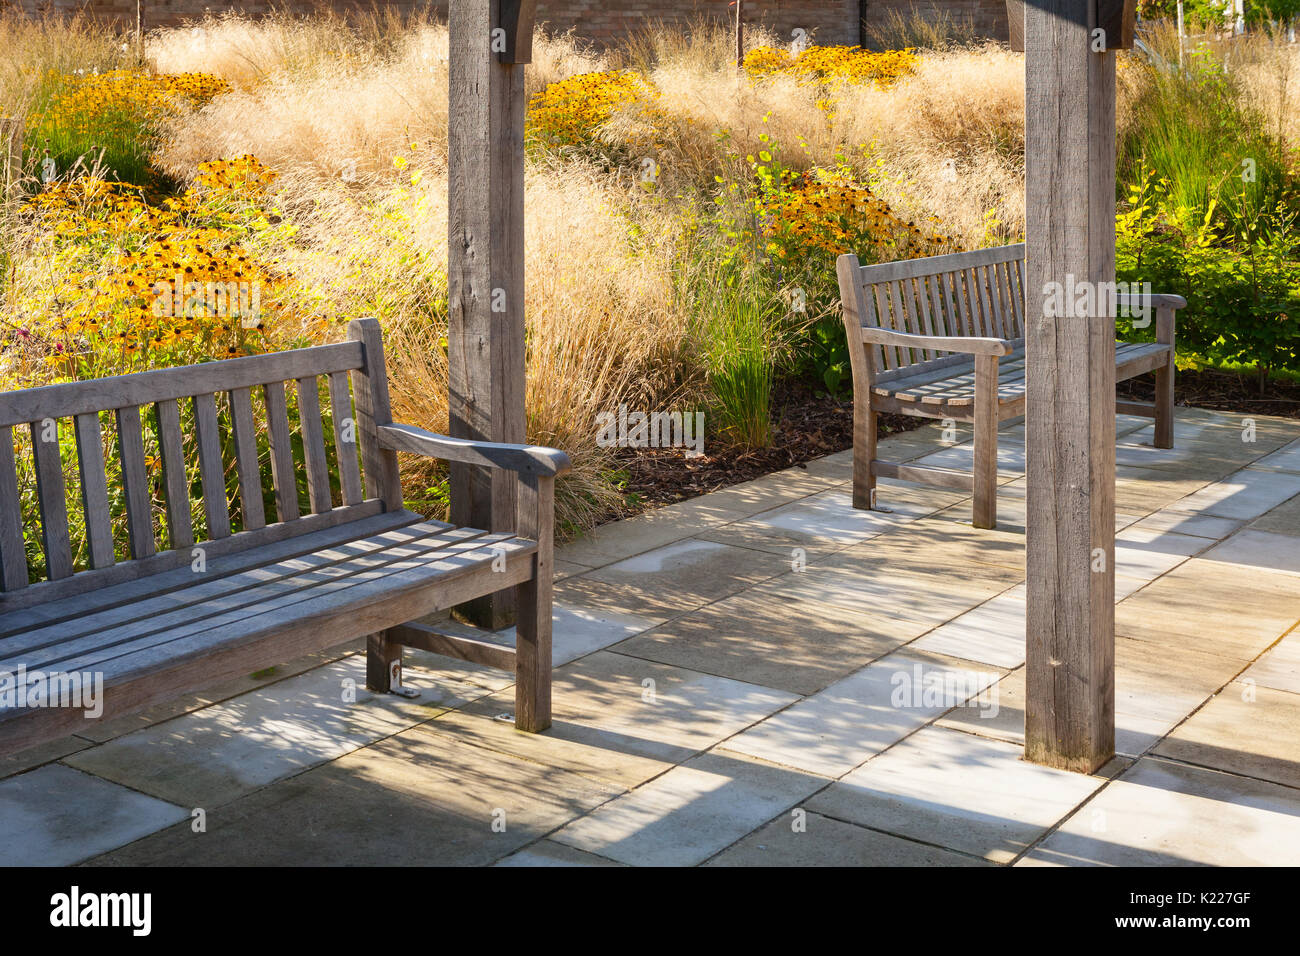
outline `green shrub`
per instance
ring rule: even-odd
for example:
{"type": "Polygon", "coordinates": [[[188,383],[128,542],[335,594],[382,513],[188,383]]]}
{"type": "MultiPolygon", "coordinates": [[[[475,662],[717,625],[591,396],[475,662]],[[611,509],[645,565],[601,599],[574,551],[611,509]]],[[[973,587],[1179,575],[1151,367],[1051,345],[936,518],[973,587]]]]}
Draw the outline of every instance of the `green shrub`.
{"type": "MultiPolygon", "coordinates": [[[[1171,185],[1147,172],[1129,192],[1129,208],[1117,220],[1117,279],[1130,282],[1149,282],[1154,291],[1183,294],[1189,305],[1178,316],[1178,348],[1181,353],[1194,353],[1216,364],[1240,364],[1256,368],[1262,380],[1275,370],[1300,371],[1300,238],[1296,231],[1297,213],[1281,203],[1233,233],[1215,224],[1214,204],[1198,219],[1159,211],[1171,185]]],[[[1136,330],[1121,320],[1121,333],[1149,339],[1152,329],[1136,330]]]]}

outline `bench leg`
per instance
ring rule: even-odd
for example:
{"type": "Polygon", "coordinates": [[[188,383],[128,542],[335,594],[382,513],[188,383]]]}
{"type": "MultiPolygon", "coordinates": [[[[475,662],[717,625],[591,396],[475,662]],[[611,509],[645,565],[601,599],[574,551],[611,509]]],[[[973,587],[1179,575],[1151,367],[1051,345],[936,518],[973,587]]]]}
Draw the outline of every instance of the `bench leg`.
{"type": "Polygon", "coordinates": [[[870,407],[868,401],[855,397],[854,408],[853,473],[852,505],[855,509],[864,510],[874,509],[876,505],[876,478],[871,468],[877,453],[877,415],[870,407]]]}
{"type": "Polygon", "coordinates": [[[982,529],[996,528],[998,397],[997,393],[998,355],[975,357],[975,371],[976,375],[974,405],[975,425],[973,475],[973,526],[982,529]]]}
{"type": "Polygon", "coordinates": [[[535,733],[551,727],[553,526],[553,497],[554,479],[548,476],[522,475],[518,487],[518,534],[538,541],[533,578],[516,586],[516,701],[515,724],[517,730],[535,733]]]}
{"type": "Polygon", "coordinates": [[[367,636],[367,652],[366,685],[368,690],[374,693],[390,693],[395,685],[401,687],[400,675],[403,647],[387,637],[387,631],[367,636]]]}
{"type": "Polygon", "coordinates": [[[1169,449],[1174,447],[1174,392],[1175,370],[1174,358],[1171,352],[1169,363],[1155,372],[1155,410],[1153,443],[1156,448],[1169,449]]]}

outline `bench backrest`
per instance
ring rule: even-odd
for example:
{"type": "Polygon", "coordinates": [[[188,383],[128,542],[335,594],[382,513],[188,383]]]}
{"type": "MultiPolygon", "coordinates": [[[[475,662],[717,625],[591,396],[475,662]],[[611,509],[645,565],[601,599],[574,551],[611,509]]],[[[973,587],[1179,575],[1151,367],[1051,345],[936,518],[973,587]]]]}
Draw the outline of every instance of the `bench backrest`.
{"type": "MultiPolygon", "coordinates": [[[[846,256],[848,268],[840,269],[840,283],[846,318],[855,316],[862,327],[875,327],[919,335],[992,337],[1016,341],[1024,339],[1024,243],[1012,245],[866,266],[857,265],[856,257],[846,256]]],[[[968,357],[931,350],[874,345],[870,347],[875,361],[875,381],[882,381],[925,370],[916,366],[935,367],[969,361],[968,357]]]]}
{"type": "Polygon", "coordinates": [[[12,610],[191,564],[196,543],[203,546],[202,557],[241,550],[402,507],[394,453],[379,449],[375,427],[391,420],[378,322],[363,319],[349,327],[349,342],[9,392],[0,395],[0,610],[12,610]],[[40,581],[32,582],[24,546],[24,527],[37,527],[45,562],[40,581]],[[83,544],[73,554],[71,528],[83,544]]]}

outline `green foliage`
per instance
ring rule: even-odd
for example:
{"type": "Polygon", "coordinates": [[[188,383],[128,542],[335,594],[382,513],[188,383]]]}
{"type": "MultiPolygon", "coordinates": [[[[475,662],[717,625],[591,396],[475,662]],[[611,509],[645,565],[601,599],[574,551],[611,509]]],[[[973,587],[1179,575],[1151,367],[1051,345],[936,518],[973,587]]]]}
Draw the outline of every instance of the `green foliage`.
{"type": "Polygon", "coordinates": [[[1148,167],[1168,183],[1161,200],[1163,208],[1184,219],[1204,219],[1212,206],[1227,230],[1235,231],[1259,221],[1288,196],[1288,161],[1282,146],[1265,132],[1263,120],[1245,108],[1235,81],[1211,51],[1203,49],[1193,52],[1185,69],[1167,71],[1148,66],[1138,67],[1149,72],[1131,109],[1140,120],[1131,124],[1119,150],[1118,181],[1136,183],[1148,167]]]}
{"type": "MultiPolygon", "coordinates": [[[[1193,352],[1214,363],[1252,365],[1262,377],[1275,370],[1300,371],[1300,237],[1296,230],[1297,213],[1282,203],[1233,231],[1217,223],[1214,204],[1200,217],[1192,217],[1184,207],[1172,213],[1165,211],[1172,185],[1147,170],[1129,191],[1128,208],[1117,219],[1117,279],[1132,282],[1149,282],[1154,291],[1176,291],[1187,298],[1189,306],[1178,314],[1179,352],[1193,352]]],[[[1133,333],[1132,327],[1121,321],[1121,333],[1133,333]]]]}

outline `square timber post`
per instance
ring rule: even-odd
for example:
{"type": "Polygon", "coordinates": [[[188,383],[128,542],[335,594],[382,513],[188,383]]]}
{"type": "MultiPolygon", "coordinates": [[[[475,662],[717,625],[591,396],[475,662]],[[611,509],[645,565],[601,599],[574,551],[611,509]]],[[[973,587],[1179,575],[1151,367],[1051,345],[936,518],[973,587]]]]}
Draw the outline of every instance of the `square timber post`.
{"type": "Polygon", "coordinates": [[[1114,753],[1114,583],[1115,361],[1114,315],[1096,292],[1115,278],[1115,42],[1108,44],[1099,23],[1098,0],[1026,0],[1026,167],[1027,475],[1028,479],[1027,580],[1028,585],[1025,756],[1031,761],[1087,774],[1107,762],[1114,753]],[[1093,304],[1076,315],[1047,307],[1054,290],[1079,288],[1091,283],[1093,304]]]}
{"type": "MultiPolygon", "coordinates": [[[[525,442],[524,179],[524,65],[531,58],[534,0],[451,0],[449,11],[449,318],[448,322],[449,432],[454,437],[514,443],[525,442]]],[[[515,483],[513,474],[454,463],[450,470],[452,523],[494,531],[513,531],[515,522],[515,483]]],[[[512,623],[512,592],[506,590],[458,609],[475,624],[496,630],[512,623]]]]}

